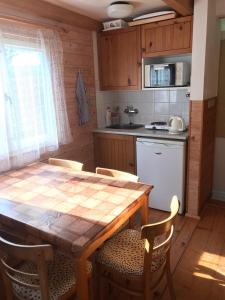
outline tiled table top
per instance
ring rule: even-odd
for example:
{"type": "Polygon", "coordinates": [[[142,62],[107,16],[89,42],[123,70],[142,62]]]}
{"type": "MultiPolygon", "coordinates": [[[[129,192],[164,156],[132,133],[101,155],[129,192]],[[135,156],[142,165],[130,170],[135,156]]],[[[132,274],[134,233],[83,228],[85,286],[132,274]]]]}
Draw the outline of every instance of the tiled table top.
{"type": "Polygon", "coordinates": [[[0,175],[0,223],[12,226],[18,226],[23,230],[29,234],[53,244],[64,250],[78,254],[102,230],[114,220],[123,212],[128,209],[145,193],[149,193],[151,187],[143,184],[116,180],[92,173],[84,172],[76,172],[69,169],[42,163],[35,163],[25,168],[15,171],[11,171],[0,175]]]}

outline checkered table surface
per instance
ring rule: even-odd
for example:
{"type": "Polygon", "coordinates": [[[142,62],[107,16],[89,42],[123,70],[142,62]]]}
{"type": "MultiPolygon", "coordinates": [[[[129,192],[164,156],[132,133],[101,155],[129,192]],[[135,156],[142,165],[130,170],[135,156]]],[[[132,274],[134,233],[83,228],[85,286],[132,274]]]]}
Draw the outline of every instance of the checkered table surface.
{"type": "Polygon", "coordinates": [[[13,227],[19,226],[27,233],[73,253],[78,253],[104,229],[123,212],[126,210],[145,193],[149,194],[151,187],[144,184],[117,180],[107,177],[87,172],[76,172],[69,169],[42,163],[36,163],[15,171],[11,171],[0,175],[0,223],[13,227]]]}

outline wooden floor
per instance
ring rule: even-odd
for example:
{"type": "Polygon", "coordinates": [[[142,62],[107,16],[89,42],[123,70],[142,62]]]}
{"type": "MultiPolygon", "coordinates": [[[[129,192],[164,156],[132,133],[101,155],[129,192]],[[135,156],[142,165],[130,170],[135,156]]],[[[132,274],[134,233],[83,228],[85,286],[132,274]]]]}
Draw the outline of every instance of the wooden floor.
{"type": "MultiPolygon", "coordinates": [[[[213,299],[220,300],[225,300],[225,204],[221,204],[220,202],[211,201],[206,207],[199,222],[193,220],[191,221],[184,217],[180,217],[176,225],[176,235],[172,251],[172,264],[174,284],[177,296],[177,300],[209,300],[213,299]],[[183,226],[179,226],[183,223],[183,226]],[[176,260],[176,254],[178,258],[176,260]]],[[[170,299],[167,290],[160,299],[166,300],[170,299]]]]}

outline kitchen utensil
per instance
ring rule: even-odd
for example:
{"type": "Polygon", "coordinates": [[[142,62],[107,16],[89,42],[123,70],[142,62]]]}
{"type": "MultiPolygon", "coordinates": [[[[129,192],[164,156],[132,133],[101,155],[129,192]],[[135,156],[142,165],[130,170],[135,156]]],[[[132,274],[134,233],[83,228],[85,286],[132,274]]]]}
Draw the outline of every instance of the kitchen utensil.
{"type": "Polygon", "coordinates": [[[169,121],[168,125],[169,123],[168,129],[169,127],[169,133],[172,134],[177,134],[182,132],[186,130],[185,122],[182,117],[176,116],[172,116],[169,120],[169,121]]]}

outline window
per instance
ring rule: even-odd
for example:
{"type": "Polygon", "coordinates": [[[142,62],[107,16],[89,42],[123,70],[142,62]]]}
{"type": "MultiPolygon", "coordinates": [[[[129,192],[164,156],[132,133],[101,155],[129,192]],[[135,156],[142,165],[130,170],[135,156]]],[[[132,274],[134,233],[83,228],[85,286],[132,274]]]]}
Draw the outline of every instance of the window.
{"type": "Polygon", "coordinates": [[[71,141],[70,131],[66,111],[63,83],[62,62],[62,58],[59,59],[62,52],[60,45],[59,37],[57,36],[59,44],[55,49],[56,37],[52,31],[40,32],[42,31],[30,31],[26,34],[22,33],[15,34],[6,28],[0,36],[0,140],[0,172],[15,167],[20,167],[36,160],[40,159],[41,155],[50,151],[57,150],[60,144],[64,144],[71,141]]]}

